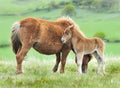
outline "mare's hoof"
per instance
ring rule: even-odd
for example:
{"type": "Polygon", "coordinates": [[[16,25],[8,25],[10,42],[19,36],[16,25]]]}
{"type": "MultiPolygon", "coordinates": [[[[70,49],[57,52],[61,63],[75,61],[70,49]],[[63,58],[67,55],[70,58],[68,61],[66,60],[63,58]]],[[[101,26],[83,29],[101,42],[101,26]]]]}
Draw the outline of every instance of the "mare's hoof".
{"type": "Polygon", "coordinates": [[[22,72],[18,72],[17,70],[16,74],[22,74],[22,72]]]}
{"type": "Polygon", "coordinates": [[[82,73],[86,74],[88,72],[86,71],[82,71],[82,73]]]}

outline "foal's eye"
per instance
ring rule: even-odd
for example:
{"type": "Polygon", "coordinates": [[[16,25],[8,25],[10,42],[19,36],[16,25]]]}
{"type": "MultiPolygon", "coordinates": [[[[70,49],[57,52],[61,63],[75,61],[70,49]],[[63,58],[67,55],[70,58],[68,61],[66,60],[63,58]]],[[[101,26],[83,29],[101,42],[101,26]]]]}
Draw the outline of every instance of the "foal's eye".
{"type": "Polygon", "coordinates": [[[66,35],[69,35],[68,31],[67,33],[66,31],[66,35]]]}
{"type": "Polygon", "coordinates": [[[65,34],[68,35],[69,35],[69,31],[65,31],[65,34]]]}

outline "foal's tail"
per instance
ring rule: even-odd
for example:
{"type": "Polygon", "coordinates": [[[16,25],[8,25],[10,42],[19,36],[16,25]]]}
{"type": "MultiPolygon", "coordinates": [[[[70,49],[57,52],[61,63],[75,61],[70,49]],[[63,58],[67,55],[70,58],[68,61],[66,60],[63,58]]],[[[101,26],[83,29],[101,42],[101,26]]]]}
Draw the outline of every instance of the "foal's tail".
{"type": "Polygon", "coordinates": [[[19,48],[21,48],[22,45],[18,36],[18,31],[20,28],[20,24],[21,23],[17,22],[13,24],[12,27],[12,31],[11,40],[13,51],[15,54],[18,52],[19,48]]]}

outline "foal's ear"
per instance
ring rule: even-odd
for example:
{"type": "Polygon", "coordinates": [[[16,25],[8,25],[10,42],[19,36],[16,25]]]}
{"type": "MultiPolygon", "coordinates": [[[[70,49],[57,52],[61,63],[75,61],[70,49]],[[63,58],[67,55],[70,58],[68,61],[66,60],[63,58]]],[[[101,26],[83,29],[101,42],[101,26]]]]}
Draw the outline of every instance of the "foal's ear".
{"type": "Polygon", "coordinates": [[[74,25],[70,25],[69,28],[71,31],[73,29],[74,25]]]}

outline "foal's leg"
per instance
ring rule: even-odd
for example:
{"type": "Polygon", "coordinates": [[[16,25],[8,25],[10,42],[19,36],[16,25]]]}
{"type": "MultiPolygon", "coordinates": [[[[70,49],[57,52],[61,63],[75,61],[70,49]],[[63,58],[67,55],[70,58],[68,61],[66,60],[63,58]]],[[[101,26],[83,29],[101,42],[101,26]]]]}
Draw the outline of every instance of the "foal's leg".
{"type": "Polygon", "coordinates": [[[105,61],[103,57],[101,57],[102,63],[102,72],[104,76],[105,74],[105,61]]]}
{"type": "Polygon", "coordinates": [[[80,74],[82,74],[82,64],[83,56],[83,52],[75,54],[77,55],[77,60],[78,72],[80,74]]]}
{"type": "Polygon", "coordinates": [[[60,53],[57,53],[56,56],[56,63],[53,69],[53,72],[56,72],[58,68],[58,66],[60,62],[61,58],[60,53]]]}
{"type": "Polygon", "coordinates": [[[97,72],[98,75],[100,71],[100,69],[101,60],[99,54],[96,52],[93,53],[98,63],[97,72]]]}
{"type": "Polygon", "coordinates": [[[22,73],[22,62],[29,49],[32,47],[28,45],[22,45],[21,49],[19,51],[16,55],[17,67],[17,72],[15,73],[19,74],[22,73]]]}
{"type": "Polygon", "coordinates": [[[64,73],[64,68],[66,63],[66,59],[68,54],[70,51],[71,50],[64,50],[62,51],[62,55],[61,64],[60,73],[64,73]]]}
{"type": "Polygon", "coordinates": [[[102,62],[102,71],[104,76],[105,74],[105,61],[103,57],[103,54],[100,52],[98,51],[94,53],[95,57],[97,60],[98,64],[97,73],[101,72],[100,71],[100,65],[102,62]]]}
{"type": "Polygon", "coordinates": [[[105,74],[105,61],[103,52],[99,50],[99,52],[98,53],[102,63],[102,72],[104,76],[105,74]]]}

